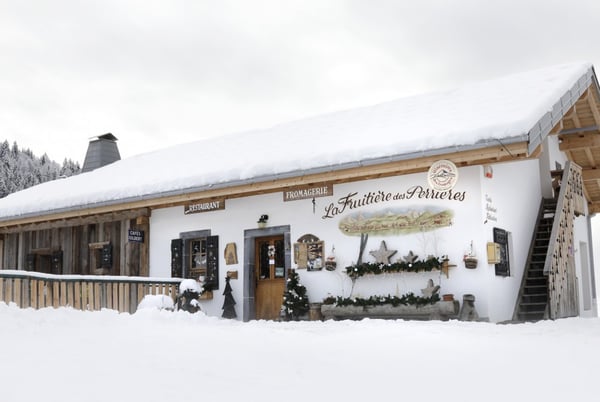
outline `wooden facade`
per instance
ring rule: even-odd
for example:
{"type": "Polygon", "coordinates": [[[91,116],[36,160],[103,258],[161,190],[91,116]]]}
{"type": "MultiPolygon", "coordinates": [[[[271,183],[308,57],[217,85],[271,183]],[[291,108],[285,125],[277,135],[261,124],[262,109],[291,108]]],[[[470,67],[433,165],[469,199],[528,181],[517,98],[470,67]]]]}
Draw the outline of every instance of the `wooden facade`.
{"type": "Polygon", "coordinates": [[[48,221],[16,227],[4,231],[0,238],[1,251],[0,256],[3,269],[18,269],[35,272],[58,274],[104,275],[127,276],[149,276],[148,251],[148,237],[149,231],[148,210],[128,210],[115,214],[108,214],[58,221],[48,221]],[[145,234],[142,240],[130,241],[129,231],[145,234]]]}

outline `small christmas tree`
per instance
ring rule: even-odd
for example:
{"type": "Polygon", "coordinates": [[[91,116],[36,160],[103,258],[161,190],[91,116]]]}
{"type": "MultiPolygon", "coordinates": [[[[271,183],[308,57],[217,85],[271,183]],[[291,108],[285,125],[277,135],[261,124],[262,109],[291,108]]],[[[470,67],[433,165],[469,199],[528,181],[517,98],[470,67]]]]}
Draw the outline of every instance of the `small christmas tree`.
{"type": "Polygon", "coordinates": [[[225,279],[226,281],[226,285],[223,294],[225,296],[223,305],[222,307],[223,311],[222,318],[236,318],[237,316],[234,307],[236,303],[232,295],[232,289],[230,283],[230,279],[227,275],[225,279]]]}
{"type": "Polygon", "coordinates": [[[299,275],[292,268],[288,273],[288,277],[285,291],[283,297],[283,302],[282,309],[283,315],[286,320],[297,320],[309,311],[309,302],[306,293],[306,287],[299,283],[299,275]]]}

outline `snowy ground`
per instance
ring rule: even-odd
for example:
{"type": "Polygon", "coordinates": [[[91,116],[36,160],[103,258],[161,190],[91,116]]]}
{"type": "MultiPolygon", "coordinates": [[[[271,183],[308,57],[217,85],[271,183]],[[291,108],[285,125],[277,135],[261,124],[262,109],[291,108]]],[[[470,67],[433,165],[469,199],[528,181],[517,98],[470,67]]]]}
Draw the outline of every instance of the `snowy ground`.
{"type": "Polygon", "coordinates": [[[403,401],[525,401],[563,401],[598,400],[597,369],[600,358],[600,319],[570,319],[532,324],[498,325],[488,323],[392,321],[380,320],[278,323],[261,321],[245,323],[183,312],[144,310],[132,315],[112,311],[84,312],[68,309],[20,309],[0,303],[0,343],[2,347],[0,377],[0,400],[7,402],[30,401],[146,401],[403,401]]]}

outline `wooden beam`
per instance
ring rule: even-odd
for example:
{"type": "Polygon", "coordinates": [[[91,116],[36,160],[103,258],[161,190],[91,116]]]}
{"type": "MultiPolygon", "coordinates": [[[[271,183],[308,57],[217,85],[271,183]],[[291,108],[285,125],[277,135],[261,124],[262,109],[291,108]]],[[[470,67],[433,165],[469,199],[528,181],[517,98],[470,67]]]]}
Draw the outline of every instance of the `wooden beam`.
{"type": "MultiPolygon", "coordinates": [[[[600,125],[600,109],[599,105],[596,101],[595,96],[587,96],[587,101],[591,110],[592,114],[597,125],[600,125]]],[[[589,93],[590,92],[590,88],[588,88],[587,92],[589,93]]]]}
{"type": "Polygon", "coordinates": [[[149,212],[141,213],[145,208],[161,208],[180,205],[197,199],[214,197],[237,198],[280,191],[288,187],[328,182],[343,183],[376,178],[394,176],[427,171],[434,162],[441,159],[451,160],[459,167],[526,159],[534,157],[539,153],[539,149],[531,155],[528,151],[528,142],[523,142],[492,146],[483,148],[385,163],[324,172],[286,178],[186,193],[164,197],[151,198],[132,202],[105,206],[23,218],[0,222],[0,233],[10,233],[54,227],[63,227],[66,223],[73,226],[94,223],[103,217],[104,222],[123,220],[125,216],[132,215],[132,219],[138,216],[149,216],[149,212]]]}
{"type": "Polygon", "coordinates": [[[564,135],[580,133],[591,132],[600,132],[600,127],[599,125],[595,125],[593,126],[582,127],[578,127],[567,129],[562,130],[557,134],[560,135],[564,135]]]}
{"type": "Polygon", "coordinates": [[[586,132],[588,133],[578,134],[560,135],[559,137],[560,141],[559,148],[562,151],[590,148],[591,147],[600,147],[600,133],[596,133],[586,132]]]}
{"type": "Polygon", "coordinates": [[[584,168],[582,170],[582,178],[584,182],[587,181],[600,180],[600,169],[584,168]]]}
{"type": "Polygon", "coordinates": [[[96,215],[81,216],[71,217],[63,216],[55,220],[39,218],[39,221],[24,221],[12,226],[0,227],[0,233],[13,233],[51,229],[67,227],[81,226],[89,224],[99,224],[109,222],[119,221],[131,219],[136,219],[142,217],[147,217],[150,213],[149,208],[140,208],[130,210],[118,211],[96,215]]]}
{"type": "Polygon", "coordinates": [[[589,166],[596,167],[596,164],[595,159],[590,148],[586,148],[584,151],[588,160],[589,163],[588,164],[589,166]]]}
{"type": "Polygon", "coordinates": [[[588,211],[591,215],[592,214],[600,213],[600,202],[596,201],[594,201],[588,203],[588,211]]]}

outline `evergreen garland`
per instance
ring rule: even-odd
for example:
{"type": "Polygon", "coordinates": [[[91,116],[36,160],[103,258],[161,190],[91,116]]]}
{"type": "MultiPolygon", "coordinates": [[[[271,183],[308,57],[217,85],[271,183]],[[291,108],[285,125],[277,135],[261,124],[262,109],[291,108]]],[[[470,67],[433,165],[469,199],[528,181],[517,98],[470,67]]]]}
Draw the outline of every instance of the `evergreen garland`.
{"type": "Polygon", "coordinates": [[[388,273],[411,272],[429,272],[435,270],[441,269],[444,260],[436,257],[430,257],[425,260],[423,260],[412,262],[399,261],[391,264],[371,263],[366,262],[366,263],[357,264],[346,267],[346,273],[350,278],[355,279],[368,274],[373,274],[375,275],[388,273]]]}
{"type": "Polygon", "coordinates": [[[410,305],[423,306],[431,304],[434,304],[440,300],[439,294],[435,293],[430,297],[426,297],[416,296],[414,293],[410,292],[400,297],[396,296],[372,296],[367,299],[363,298],[344,298],[340,296],[336,297],[331,296],[325,299],[322,303],[330,305],[333,304],[337,306],[360,306],[365,307],[387,305],[389,304],[395,307],[399,305],[410,305]]]}
{"type": "Polygon", "coordinates": [[[306,293],[306,287],[299,283],[299,275],[295,270],[291,269],[288,272],[288,278],[286,284],[286,289],[283,296],[282,312],[285,319],[288,320],[297,320],[309,311],[309,302],[306,293]]]}

